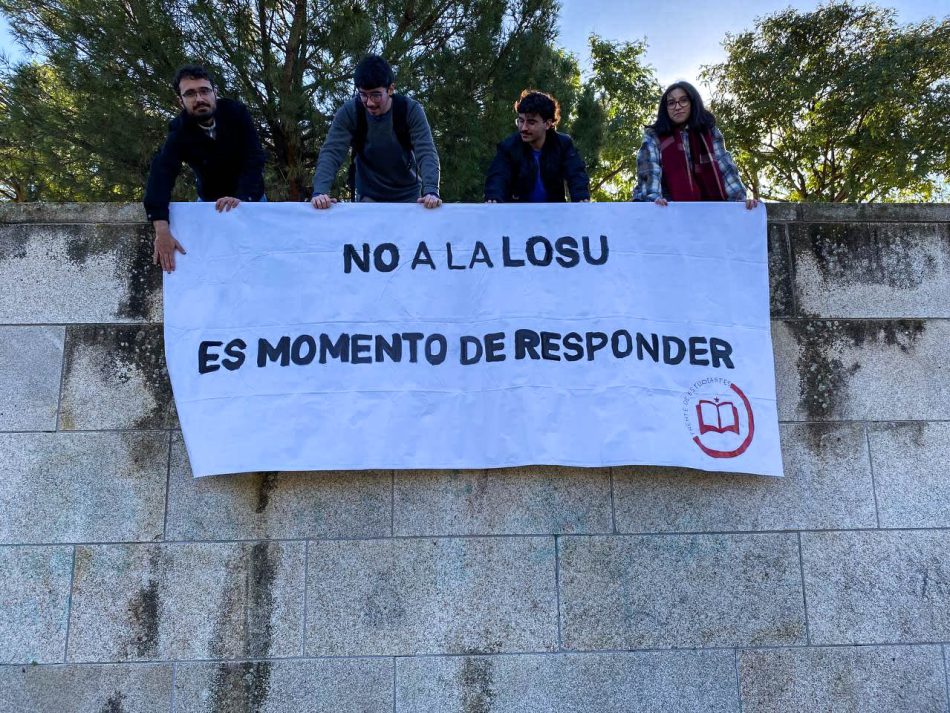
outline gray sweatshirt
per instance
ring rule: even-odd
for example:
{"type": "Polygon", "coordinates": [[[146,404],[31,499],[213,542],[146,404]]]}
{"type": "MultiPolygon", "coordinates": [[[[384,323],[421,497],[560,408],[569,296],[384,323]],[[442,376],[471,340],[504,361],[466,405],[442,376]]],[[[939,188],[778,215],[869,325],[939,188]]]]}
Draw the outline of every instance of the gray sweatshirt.
{"type": "MultiPolygon", "coordinates": [[[[356,191],[358,196],[382,202],[413,202],[421,195],[439,192],[440,172],[439,160],[424,111],[418,102],[408,98],[407,121],[416,162],[400,145],[393,128],[392,109],[380,117],[375,117],[367,113],[367,135],[362,157],[356,156],[356,191]]],[[[313,184],[314,195],[327,194],[340,167],[348,157],[353,136],[357,128],[356,107],[351,99],[337,111],[319,154],[313,184]]]]}

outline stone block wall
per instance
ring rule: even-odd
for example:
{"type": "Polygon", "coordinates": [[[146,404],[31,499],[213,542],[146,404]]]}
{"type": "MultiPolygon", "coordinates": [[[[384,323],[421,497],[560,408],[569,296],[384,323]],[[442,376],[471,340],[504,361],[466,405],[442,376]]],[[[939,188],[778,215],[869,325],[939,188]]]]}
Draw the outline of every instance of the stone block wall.
{"type": "Polygon", "coordinates": [[[267,712],[463,713],[673,711],[756,713],[768,711],[949,712],[950,612],[950,206],[769,205],[771,299],[785,479],[642,467],[591,469],[540,467],[454,472],[260,473],[192,480],[168,384],[162,347],[160,273],[151,266],[150,235],[137,205],[1,205],[0,210],[0,712],[267,712]]]}

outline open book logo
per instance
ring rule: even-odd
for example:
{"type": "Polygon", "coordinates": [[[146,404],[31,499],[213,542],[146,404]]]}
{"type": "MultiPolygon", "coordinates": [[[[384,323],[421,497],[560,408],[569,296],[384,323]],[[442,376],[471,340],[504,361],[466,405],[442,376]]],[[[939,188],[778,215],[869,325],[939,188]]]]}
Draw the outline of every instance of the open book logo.
{"type": "Polygon", "coordinates": [[[739,415],[736,406],[730,401],[721,402],[717,396],[713,401],[701,399],[696,406],[700,436],[709,432],[724,433],[728,431],[739,435],[739,415]]]}
{"type": "Polygon", "coordinates": [[[751,403],[739,387],[727,379],[720,377],[709,377],[694,384],[685,395],[683,401],[683,417],[694,443],[708,456],[714,458],[734,458],[743,454],[751,444],[755,433],[754,415],[751,403]]]}

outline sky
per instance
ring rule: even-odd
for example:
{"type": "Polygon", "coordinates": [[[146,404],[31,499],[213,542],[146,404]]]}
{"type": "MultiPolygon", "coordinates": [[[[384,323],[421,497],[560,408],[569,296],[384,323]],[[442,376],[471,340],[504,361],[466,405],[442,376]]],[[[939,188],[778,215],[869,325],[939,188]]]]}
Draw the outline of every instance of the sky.
{"type": "MultiPolygon", "coordinates": [[[[756,17],[772,14],[789,6],[802,10],[812,10],[820,4],[815,0],[790,2],[786,0],[719,0],[715,2],[692,0],[666,5],[656,1],[632,0],[561,0],[559,43],[578,57],[584,70],[588,70],[590,59],[587,50],[587,38],[592,32],[612,41],[632,41],[646,38],[648,45],[646,59],[656,70],[659,81],[665,85],[680,79],[697,82],[700,65],[716,63],[725,59],[720,42],[727,32],[740,32],[752,28],[756,17]]],[[[879,0],[879,4],[896,9],[900,23],[918,22],[928,17],[950,15],[950,7],[942,0],[879,0]]],[[[14,59],[26,59],[21,50],[13,44],[8,22],[0,14],[0,52],[14,59]]]]}

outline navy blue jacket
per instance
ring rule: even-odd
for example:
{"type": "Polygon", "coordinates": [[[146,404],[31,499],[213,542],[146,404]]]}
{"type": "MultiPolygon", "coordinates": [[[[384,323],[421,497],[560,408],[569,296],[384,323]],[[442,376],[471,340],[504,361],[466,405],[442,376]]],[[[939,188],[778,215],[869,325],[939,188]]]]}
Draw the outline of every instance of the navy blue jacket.
{"type": "MultiPolygon", "coordinates": [[[[515,132],[497,145],[497,151],[486,176],[485,199],[501,202],[529,202],[537,176],[537,166],[534,160],[531,146],[522,140],[519,133],[515,132]]],[[[547,202],[562,202],[566,201],[565,182],[572,202],[590,199],[589,180],[584,162],[576,149],[570,136],[549,129],[541,150],[540,163],[542,182],[547,193],[547,202]]]]}
{"type": "Polygon", "coordinates": [[[224,196],[232,196],[244,201],[259,201],[264,194],[263,171],[265,158],[256,129],[246,106],[237,101],[218,98],[215,115],[216,138],[212,139],[201,129],[196,120],[184,112],[170,122],[168,135],[164,144],[152,161],[145,194],[144,204],[149,221],[167,220],[169,201],[182,162],[186,163],[194,170],[198,195],[202,200],[212,201],[224,196]]]}

